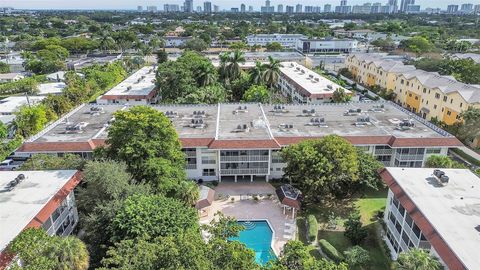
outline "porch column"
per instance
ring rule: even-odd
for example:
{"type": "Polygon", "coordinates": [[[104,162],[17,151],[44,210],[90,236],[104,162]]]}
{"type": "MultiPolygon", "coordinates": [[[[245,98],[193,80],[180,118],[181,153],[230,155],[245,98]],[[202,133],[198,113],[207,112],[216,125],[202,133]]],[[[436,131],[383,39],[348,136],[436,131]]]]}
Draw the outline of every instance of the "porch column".
{"type": "Polygon", "coordinates": [[[250,175],[250,181],[253,182],[253,175],[250,175]]]}
{"type": "Polygon", "coordinates": [[[268,175],[265,175],[265,179],[267,183],[269,182],[268,175]]]}
{"type": "Polygon", "coordinates": [[[235,175],[234,178],[235,184],[237,181],[237,175],[235,175]]]}

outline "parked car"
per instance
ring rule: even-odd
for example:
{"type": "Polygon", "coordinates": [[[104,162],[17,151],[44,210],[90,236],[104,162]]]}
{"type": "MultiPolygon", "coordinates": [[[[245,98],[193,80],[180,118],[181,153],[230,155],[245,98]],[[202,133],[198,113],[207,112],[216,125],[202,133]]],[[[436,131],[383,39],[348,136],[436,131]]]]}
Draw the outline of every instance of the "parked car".
{"type": "Polygon", "coordinates": [[[15,161],[12,159],[6,159],[0,163],[0,170],[14,170],[18,168],[19,168],[22,163],[22,162],[15,161]]]}

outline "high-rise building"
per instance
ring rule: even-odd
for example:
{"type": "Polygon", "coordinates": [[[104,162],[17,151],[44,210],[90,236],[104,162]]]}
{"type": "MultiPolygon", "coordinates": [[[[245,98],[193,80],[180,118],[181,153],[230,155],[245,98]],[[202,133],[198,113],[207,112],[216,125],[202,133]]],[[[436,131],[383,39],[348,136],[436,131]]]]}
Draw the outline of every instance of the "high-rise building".
{"type": "Polygon", "coordinates": [[[283,7],[282,3],[281,5],[280,3],[277,7],[277,12],[279,13],[283,13],[284,12],[283,7]]]}
{"type": "Polygon", "coordinates": [[[190,13],[194,11],[193,4],[193,0],[185,0],[184,5],[184,12],[186,12],[190,13]]]}
{"type": "Polygon", "coordinates": [[[141,6],[137,6],[137,10],[138,12],[142,12],[143,11],[143,7],[141,6]]]}
{"type": "Polygon", "coordinates": [[[265,6],[262,6],[261,8],[261,12],[264,13],[273,13],[274,11],[274,6],[271,6],[270,4],[270,0],[266,0],[265,2],[265,6]]]}
{"type": "Polygon", "coordinates": [[[389,9],[388,7],[389,12],[387,13],[397,13],[398,11],[398,0],[389,0],[388,3],[389,9]]]}
{"type": "Polygon", "coordinates": [[[164,12],[179,12],[180,10],[180,6],[176,4],[164,4],[164,12]]]}
{"type": "Polygon", "coordinates": [[[295,10],[296,13],[302,13],[302,5],[301,4],[297,4],[295,10]]]}
{"type": "Polygon", "coordinates": [[[341,6],[346,6],[347,4],[347,0],[341,0],[340,5],[341,6]]]}
{"type": "Polygon", "coordinates": [[[331,4],[325,4],[324,7],[324,11],[322,12],[326,13],[330,13],[332,11],[331,7],[332,8],[331,4]]]}
{"type": "Polygon", "coordinates": [[[399,7],[399,12],[403,12],[403,13],[407,12],[407,7],[410,5],[415,5],[415,0],[401,0],[400,9],[399,7]]]}
{"type": "Polygon", "coordinates": [[[464,3],[466,4],[462,4],[460,10],[463,13],[469,13],[473,12],[473,4],[469,3],[464,3]]]}
{"type": "Polygon", "coordinates": [[[385,13],[383,12],[382,11],[382,7],[381,3],[373,3],[371,7],[371,9],[370,13],[385,13]]]}
{"type": "Polygon", "coordinates": [[[220,11],[220,7],[217,5],[212,6],[214,7],[214,12],[217,13],[220,11]]]}
{"type": "Polygon", "coordinates": [[[248,9],[249,12],[254,12],[254,10],[253,6],[250,5],[248,9]]]}
{"type": "Polygon", "coordinates": [[[347,5],[347,0],[341,0],[340,5],[335,7],[335,13],[341,13],[345,14],[347,13],[351,13],[352,9],[352,7],[347,5]]]}
{"type": "Polygon", "coordinates": [[[480,14],[480,4],[478,4],[474,6],[474,13],[476,14],[480,14]]]}
{"type": "Polygon", "coordinates": [[[243,13],[247,12],[246,11],[246,5],[242,3],[240,6],[240,11],[243,13]]]}
{"type": "Polygon", "coordinates": [[[210,2],[204,2],[204,7],[203,11],[206,13],[211,13],[212,11],[212,3],[210,2]]]}
{"type": "Polygon", "coordinates": [[[230,11],[233,13],[238,13],[239,12],[239,8],[234,8],[232,7],[230,11]]]}
{"type": "Polygon", "coordinates": [[[406,8],[405,13],[411,14],[414,13],[419,13],[421,8],[420,5],[411,4],[406,6],[408,7],[406,8]]]}
{"type": "Polygon", "coordinates": [[[286,13],[290,13],[288,14],[294,13],[294,7],[292,6],[287,5],[286,8],[286,13]]]}
{"type": "Polygon", "coordinates": [[[202,7],[201,6],[197,6],[196,8],[196,12],[197,12],[201,13],[202,11],[202,7]]]}
{"type": "Polygon", "coordinates": [[[450,4],[452,5],[448,5],[447,8],[447,13],[452,14],[457,13],[459,9],[459,6],[454,4],[450,4]]]}
{"type": "Polygon", "coordinates": [[[370,3],[365,3],[362,5],[354,5],[352,9],[352,13],[359,14],[370,14],[372,10],[372,4],[370,3]]]}
{"type": "Polygon", "coordinates": [[[147,6],[146,9],[148,12],[157,12],[157,7],[155,6],[147,6]]]}

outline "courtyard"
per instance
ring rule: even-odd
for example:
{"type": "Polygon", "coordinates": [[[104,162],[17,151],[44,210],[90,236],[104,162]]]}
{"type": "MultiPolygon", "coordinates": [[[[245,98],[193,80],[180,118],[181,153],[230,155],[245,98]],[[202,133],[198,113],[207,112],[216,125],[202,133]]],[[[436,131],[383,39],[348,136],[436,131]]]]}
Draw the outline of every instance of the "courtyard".
{"type": "Polygon", "coordinates": [[[215,217],[215,213],[220,212],[227,216],[233,217],[239,220],[267,220],[273,232],[272,247],[274,252],[278,257],[286,242],[296,238],[296,226],[295,218],[292,218],[292,212],[288,210],[284,213],[284,209],[275,192],[275,188],[271,184],[263,182],[243,183],[229,183],[225,182],[218,185],[215,189],[215,199],[209,208],[208,215],[204,216],[200,219],[200,223],[208,223],[215,217]]]}

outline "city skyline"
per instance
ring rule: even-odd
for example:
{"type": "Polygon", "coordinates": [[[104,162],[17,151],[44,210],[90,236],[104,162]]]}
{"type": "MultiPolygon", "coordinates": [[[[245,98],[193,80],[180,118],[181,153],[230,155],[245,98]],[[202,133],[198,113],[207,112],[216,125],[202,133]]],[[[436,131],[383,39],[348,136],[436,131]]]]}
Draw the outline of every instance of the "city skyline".
{"type": "MultiPolygon", "coordinates": [[[[164,4],[177,4],[183,6],[184,0],[164,0],[160,1],[142,0],[133,1],[129,0],[105,0],[100,3],[95,0],[73,0],[69,1],[59,0],[0,0],[0,6],[7,6],[20,9],[117,9],[134,10],[139,6],[156,6],[162,9],[164,4]]],[[[480,4],[480,1],[473,1],[441,0],[433,2],[426,0],[417,0],[416,4],[420,5],[424,8],[440,8],[445,9],[451,4],[460,5],[464,3],[480,4]]],[[[214,5],[218,5],[223,9],[229,9],[232,7],[240,7],[241,3],[255,7],[256,12],[265,3],[251,0],[239,1],[218,0],[216,1],[210,1],[214,5]]],[[[322,6],[326,4],[330,4],[334,7],[340,5],[340,1],[331,1],[303,0],[301,1],[292,0],[288,1],[271,1],[272,7],[279,4],[295,6],[297,4],[318,6],[322,6]]],[[[369,2],[378,2],[385,4],[389,1],[374,0],[370,1],[364,0],[349,0],[347,5],[360,5],[369,2]]],[[[194,0],[193,5],[194,10],[198,6],[203,6],[204,1],[194,0]]]]}

